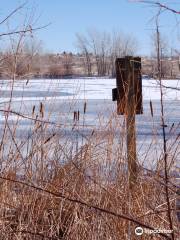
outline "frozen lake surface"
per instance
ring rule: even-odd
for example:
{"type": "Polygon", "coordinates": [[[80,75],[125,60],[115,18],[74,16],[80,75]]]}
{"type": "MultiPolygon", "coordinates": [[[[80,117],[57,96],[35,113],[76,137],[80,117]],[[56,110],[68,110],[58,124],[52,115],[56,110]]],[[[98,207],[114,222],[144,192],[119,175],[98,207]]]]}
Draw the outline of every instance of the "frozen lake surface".
{"type": "MultiPolygon", "coordinates": [[[[72,135],[73,115],[74,111],[80,111],[79,130],[88,137],[94,128],[98,129],[103,130],[109,121],[110,117],[115,116],[116,120],[123,121],[123,116],[116,116],[116,102],[112,102],[112,88],[116,87],[116,80],[107,78],[83,78],[79,79],[33,79],[28,81],[24,80],[17,80],[13,83],[8,80],[0,80],[0,109],[7,109],[10,99],[12,88],[13,90],[12,97],[11,110],[25,115],[31,117],[33,106],[35,106],[35,116],[38,115],[38,110],[41,101],[44,105],[45,111],[44,119],[63,126],[61,130],[65,131],[67,136],[72,135]],[[85,101],[87,105],[86,114],[83,114],[85,101]]],[[[158,81],[143,79],[143,115],[137,115],[136,119],[137,125],[137,141],[139,158],[143,159],[148,149],[153,153],[152,149],[160,152],[162,149],[162,132],[160,112],[160,93],[158,81]],[[152,118],[150,111],[150,99],[152,102],[154,115],[152,118]]],[[[167,126],[166,131],[169,145],[180,133],[180,80],[162,80],[164,96],[165,118],[167,126]]],[[[22,138],[27,136],[31,130],[32,121],[10,113],[9,118],[9,125],[13,125],[18,118],[20,125],[17,131],[17,137],[22,138]]],[[[3,129],[5,117],[3,112],[0,112],[0,118],[1,130],[3,129]]],[[[120,133],[118,127],[116,130],[117,138],[120,133]]]]}
{"type": "MultiPolygon", "coordinates": [[[[13,95],[15,101],[21,100],[23,95],[23,100],[42,100],[49,99],[56,96],[56,98],[61,99],[85,99],[107,99],[112,100],[112,88],[116,87],[116,80],[108,78],[82,78],[78,79],[33,79],[28,81],[24,80],[15,80],[13,87],[14,88],[13,95]]],[[[151,79],[143,79],[143,100],[149,100],[151,99],[156,100],[160,100],[159,81],[151,79]]],[[[162,85],[167,88],[164,88],[164,96],[166,100],[179,100],[180,96],[180,80],[162,80],[162,85]]],[[[12,86],[12,81],[8,80],[0,80],[1,102],[8,100],[9,96],[9,92],[12,86]]]]}

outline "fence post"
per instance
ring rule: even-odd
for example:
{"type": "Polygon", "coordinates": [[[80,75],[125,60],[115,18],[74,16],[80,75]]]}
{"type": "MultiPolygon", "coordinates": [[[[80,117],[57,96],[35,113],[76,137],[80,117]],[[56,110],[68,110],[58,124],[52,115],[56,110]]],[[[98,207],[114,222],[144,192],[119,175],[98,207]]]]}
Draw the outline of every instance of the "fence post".
{"type": "Polygon", "coordinates": [[[137,177],[137,167],[136,144],[136,131],[135,118],[136,114],[143,114],[142,101],[142,88],[141,65],[141,58],[137,57],[126,56],[125,58],[120,58],[116,59],[116,82],[117,88],[113,89],[112,92],[113,97],[113,101],[117,101],[117,113],[120,115],[125,115],[126,120],[127,150],[128,172],[129,181],[130,189],[136,181],[137,177]]]}
{"type": "Polygon", "coordinates": [[[134,75],[134,62],[132,58],[130,57],[126,57],[125,60],[125,69],[126,74],[125,74],[127,81],[127,91],[126,112],[126,124],[127,144],[127,149],[128,169],[129,181],[130,189],[136,181],[137,177],[137,167],[136,146],[136,132],[135,117],[136,111],[135,90],[135,85],[134,80],[135,82],[134,75]]]}

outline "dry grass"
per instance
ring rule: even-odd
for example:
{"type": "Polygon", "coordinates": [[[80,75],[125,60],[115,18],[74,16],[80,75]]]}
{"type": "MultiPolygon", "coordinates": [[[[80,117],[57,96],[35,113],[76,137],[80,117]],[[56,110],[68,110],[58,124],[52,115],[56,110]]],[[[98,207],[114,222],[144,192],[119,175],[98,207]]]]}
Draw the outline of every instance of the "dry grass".
{"type": "MultiPolygon", "coordinates": [[[[167,209],[163,178],[160,173],[163,167],[160,163],[156,172],[145,172],[139,164],[139,174],[136,186],[130,191],[128,185],[128,179],[126,167],[126,158],[123,144],[125,140],[124,125],[124,121],[120,122],[116,115],[112,113],[107,124],[102,124],[103,120],[99,119],[101,126],[91,132],[88,136],[84,137],[80,134],[78,138],[72,143],[69,138],[62,142],[63,133],[63,128],[56,128],[47,123],[35,122],[32,128],[32,133],[30,137],[18,143],[16,136],[16,131],[19,126],[18,121],[5,132],[1,150],[2,168],[1,174],[0,207],[0,239],[4,240],[15,239],[21,240],[28,239],[86,239],[101,240],[110,239],[138,239],[134,232],[135,227],[141,224],[150,227],[162,229],[169,229],[169,225],[167,215],[167,209]],[[115,131],[118,127],[121,131],[118,144],[115,136],[115,131]]],[[[174,230],[176,238],[178,240],[178,225],[175,210],[176,188],[172,183],[169,188],[174,230]]],[[[148,235],[146,234],[139,239],[165,239],[167,238],[159,235],[148,235]]],[[[80,127],[76,121],[73,131],[80,132],[80,127]]],[[[40,105],[41,120],[43,121],[43,106],[40,105]]]]}

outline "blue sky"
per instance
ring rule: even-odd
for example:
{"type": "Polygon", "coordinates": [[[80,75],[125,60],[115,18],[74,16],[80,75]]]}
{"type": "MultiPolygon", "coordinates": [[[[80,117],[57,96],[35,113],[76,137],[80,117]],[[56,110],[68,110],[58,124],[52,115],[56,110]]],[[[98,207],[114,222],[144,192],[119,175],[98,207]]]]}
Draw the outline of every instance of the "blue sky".
{"type": "MultiPolygon", "coordinates": [[[[131,34],[136,37],[139,43],[139,54],[150,54],[151,37],[154,26],[154,21],[150,19],[154,16],[156,10],[149,6],[142,4],[128,2],[128,0],[29,0],[27,3],[26,8],[31,8],[32,6],[35,10],[35,16],[40,18],[38,20],[38,25],[42,25],[52,23],[47,28],[38,32],[37,38],[43,42],[43,46],[46,50],[55,52],[68,51],[76,51],[76,40],[75,33],[84,33],[89,29],[94,29],[106,31],[122,31],[131,34]]],[[[170,13],[164,13],[161,17],[161,29],[168,38],[169,43],[173,45],[178,45],[176,40],[178,32],[176,25],[177,23],[175,17],[170,13]]],[[[1,0],[0,15],[1,18],[20,4],[24,2],[20,0],[1,0]]],[[[179,10],[180,6],[180,0],[173,1],[174,5],[172,6],[179,10]]],[[[19,16],[15,21],[21,21],[19,16]]],[[[169,4],[170,1],[161,1],[169,4]]]]}

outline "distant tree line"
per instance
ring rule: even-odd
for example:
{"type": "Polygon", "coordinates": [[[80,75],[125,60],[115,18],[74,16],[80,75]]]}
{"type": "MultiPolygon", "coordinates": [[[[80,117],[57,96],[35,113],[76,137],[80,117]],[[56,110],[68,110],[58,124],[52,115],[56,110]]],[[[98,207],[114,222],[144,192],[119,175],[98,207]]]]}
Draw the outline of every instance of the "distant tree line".
{"type": "Polygon", "coordinates": [[[118,32],[109,33],[107,32],[102,32],[95,30],[90,30],[85,35],[81,34],[76,34],[77,42],[76,46],[77,46],[78,53],[76,54],[65,52],[59,54],[43,53],[41,43],[32,39],[30,39],[22,44],[20,50],[16,56],[16,69],[13,68],[14,54],[12,47],[1,53],[0,72],[1,77],[11,77],[12,72],[15,72],[17,77],[26,77],[27,75],[37,77],[60,77],[76,75],[84,75],[91,76],[95,75],[100,76],[115,76],[115,69],[114,65],[116,57],[119,57],[127,55],[134,55],[137,49],[137,43],[136,39],[129,35],[118,32]]]}
{"type": "MultiPolygon", "coordinates": [[[[21,45],[21,49],[19,49],[18,54],[14,54],[14,50],[17,42],[14,42],[14,49],[12,47],[0,53],[0,78],[12,78],[15,73],[17,78],[60,78],[78,76],[106,76],[115,77],[115,59],[118,57],[122,57],[128,55],[134,55],[137,53],[138,45],[137,40],[132,36],[119,32],[114,32],[110,33],[106,32],[101,32],[96,30],[92,30],[84,34],[76,34],[76,46],[79,53],[64,52],[55,54],[46,52],[43,51],[42,43],[33,38],[26,39],[21,45]],[[14,60],[16,63],[14,66],[14,60]]],[[[169,77],[174,78],[179,75],[180,67],[179,51],[169,47],[165,38],[161,37],[160,45],[161,49],[160,53],[161,63],[161,73],[163,78],[169,77]]],[[[152,56],[147,58],[143,58],[142,73],[152,77],[157,77],[157,67],[156,54],[157,48],[155,38],[157,37],[153,34],[152,41],[152,56]]]]}

